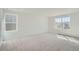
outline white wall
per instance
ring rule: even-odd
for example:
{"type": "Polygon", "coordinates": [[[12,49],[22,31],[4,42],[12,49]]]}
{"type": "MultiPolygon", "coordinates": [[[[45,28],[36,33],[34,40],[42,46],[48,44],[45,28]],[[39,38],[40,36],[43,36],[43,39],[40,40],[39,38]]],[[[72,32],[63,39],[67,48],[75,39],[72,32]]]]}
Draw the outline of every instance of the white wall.
{"type": "Polygon", "coordinates": [[[1,20],[0,22],[0,40],[1,38],[1,20]]]}
{"type": "Polygon", "coordinates": [[[10,11],[5,11],[5,15],[7,13],[11,13],[19,15],[18,16],[18,31],[14,32],[5,32],[5,37],[3,38],[8,39],[14,39],[15,37],[15,39],[19,37],[22,37],[28,35],[38,34],[46,32],[48,32],[48,21],[46,20],[49,20],[45,17],[38,15],[40,14],[37,15],[25,13],[14,12],[10,11]]]}
{"type": "Polygon", "coordinates": [[[2,28],[2,24],[3,18],[3,10],[4,9],[0,8],[0,41],[2,38],[2,34],[3,36],[2,30],[3,32],[2,28]]]}
{"type": "MultiPolygon", "coordinates": [[[[68,14],[64,14],[70,16],[71,17],[70,28],[71,29],[65,30],[64,29],[63,33],[67,34],[71,35],[70,34],[75,36],[79,36],[79,30],[78,26],[79,22],[79,12],[75,12],[77,13],[68,14]]],[[[55,25],[54,16],[53,17],[49,17],[49,32],[58,33],[56,32],[62,33],[62,31],[60,29],[59,31],[55,29],[55,25]]]]}

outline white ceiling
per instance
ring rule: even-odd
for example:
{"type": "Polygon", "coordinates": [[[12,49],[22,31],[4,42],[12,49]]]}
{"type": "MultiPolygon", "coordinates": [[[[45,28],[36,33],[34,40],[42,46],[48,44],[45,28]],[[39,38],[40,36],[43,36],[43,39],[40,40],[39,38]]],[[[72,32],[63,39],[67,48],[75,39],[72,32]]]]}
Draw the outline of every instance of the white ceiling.
{"type": "Polygon", "coordinates": [[[79,8],[7,8],[7,10],[9,10],[17,12],[21,12],[28,13],[35,14],[39,15],[37,14],[49,16],[54,16],[58,15],[71,13],[76,12],[78,12],[79,10],[79,8]]]}

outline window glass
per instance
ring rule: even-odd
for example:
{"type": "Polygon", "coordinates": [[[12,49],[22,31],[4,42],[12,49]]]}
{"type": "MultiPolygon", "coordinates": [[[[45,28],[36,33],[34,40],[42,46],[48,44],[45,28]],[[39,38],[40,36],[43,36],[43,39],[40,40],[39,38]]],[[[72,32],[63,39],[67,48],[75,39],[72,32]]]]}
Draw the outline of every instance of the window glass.
{"type": "Polygon", "coordinates": [[[70,17],[68,16],[63,16],[59,17],[56,17],[55,19],[57,27],[60,28],[69,29],[70,24],[69,26],[70,21],[70,17]]]}

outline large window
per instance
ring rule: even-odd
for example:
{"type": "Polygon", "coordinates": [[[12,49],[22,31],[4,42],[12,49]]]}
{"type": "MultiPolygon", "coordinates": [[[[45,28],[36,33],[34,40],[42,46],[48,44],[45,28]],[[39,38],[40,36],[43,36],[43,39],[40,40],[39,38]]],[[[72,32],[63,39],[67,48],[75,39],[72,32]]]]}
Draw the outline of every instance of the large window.
{"type": "Polygon", "coordinates": [[[5,17],[5,31],[15,31],[17,29],[17,25],[16,27],[17,23],[17,16],[12,14],[6,14],[5,17]]]}
{"type": "Polygon", "coordinates": [[[57,28],[61,28],[68,29],[70,28],[70,17],[68,16],[63,16],[59,17],[56,17],[55,20],[57,27],[57,28]]]}

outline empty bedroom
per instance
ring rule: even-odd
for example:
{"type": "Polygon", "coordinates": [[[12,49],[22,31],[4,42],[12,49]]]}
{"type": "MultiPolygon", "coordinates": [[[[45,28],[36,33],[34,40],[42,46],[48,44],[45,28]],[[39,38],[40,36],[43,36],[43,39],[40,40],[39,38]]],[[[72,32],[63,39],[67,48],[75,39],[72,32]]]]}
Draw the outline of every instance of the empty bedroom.
{"type": "Polygon", "coordinates": [[[79,8],[0,8],[0,51],[79,51],[79,30],[78,26],[79,22],[79,8]]]}

